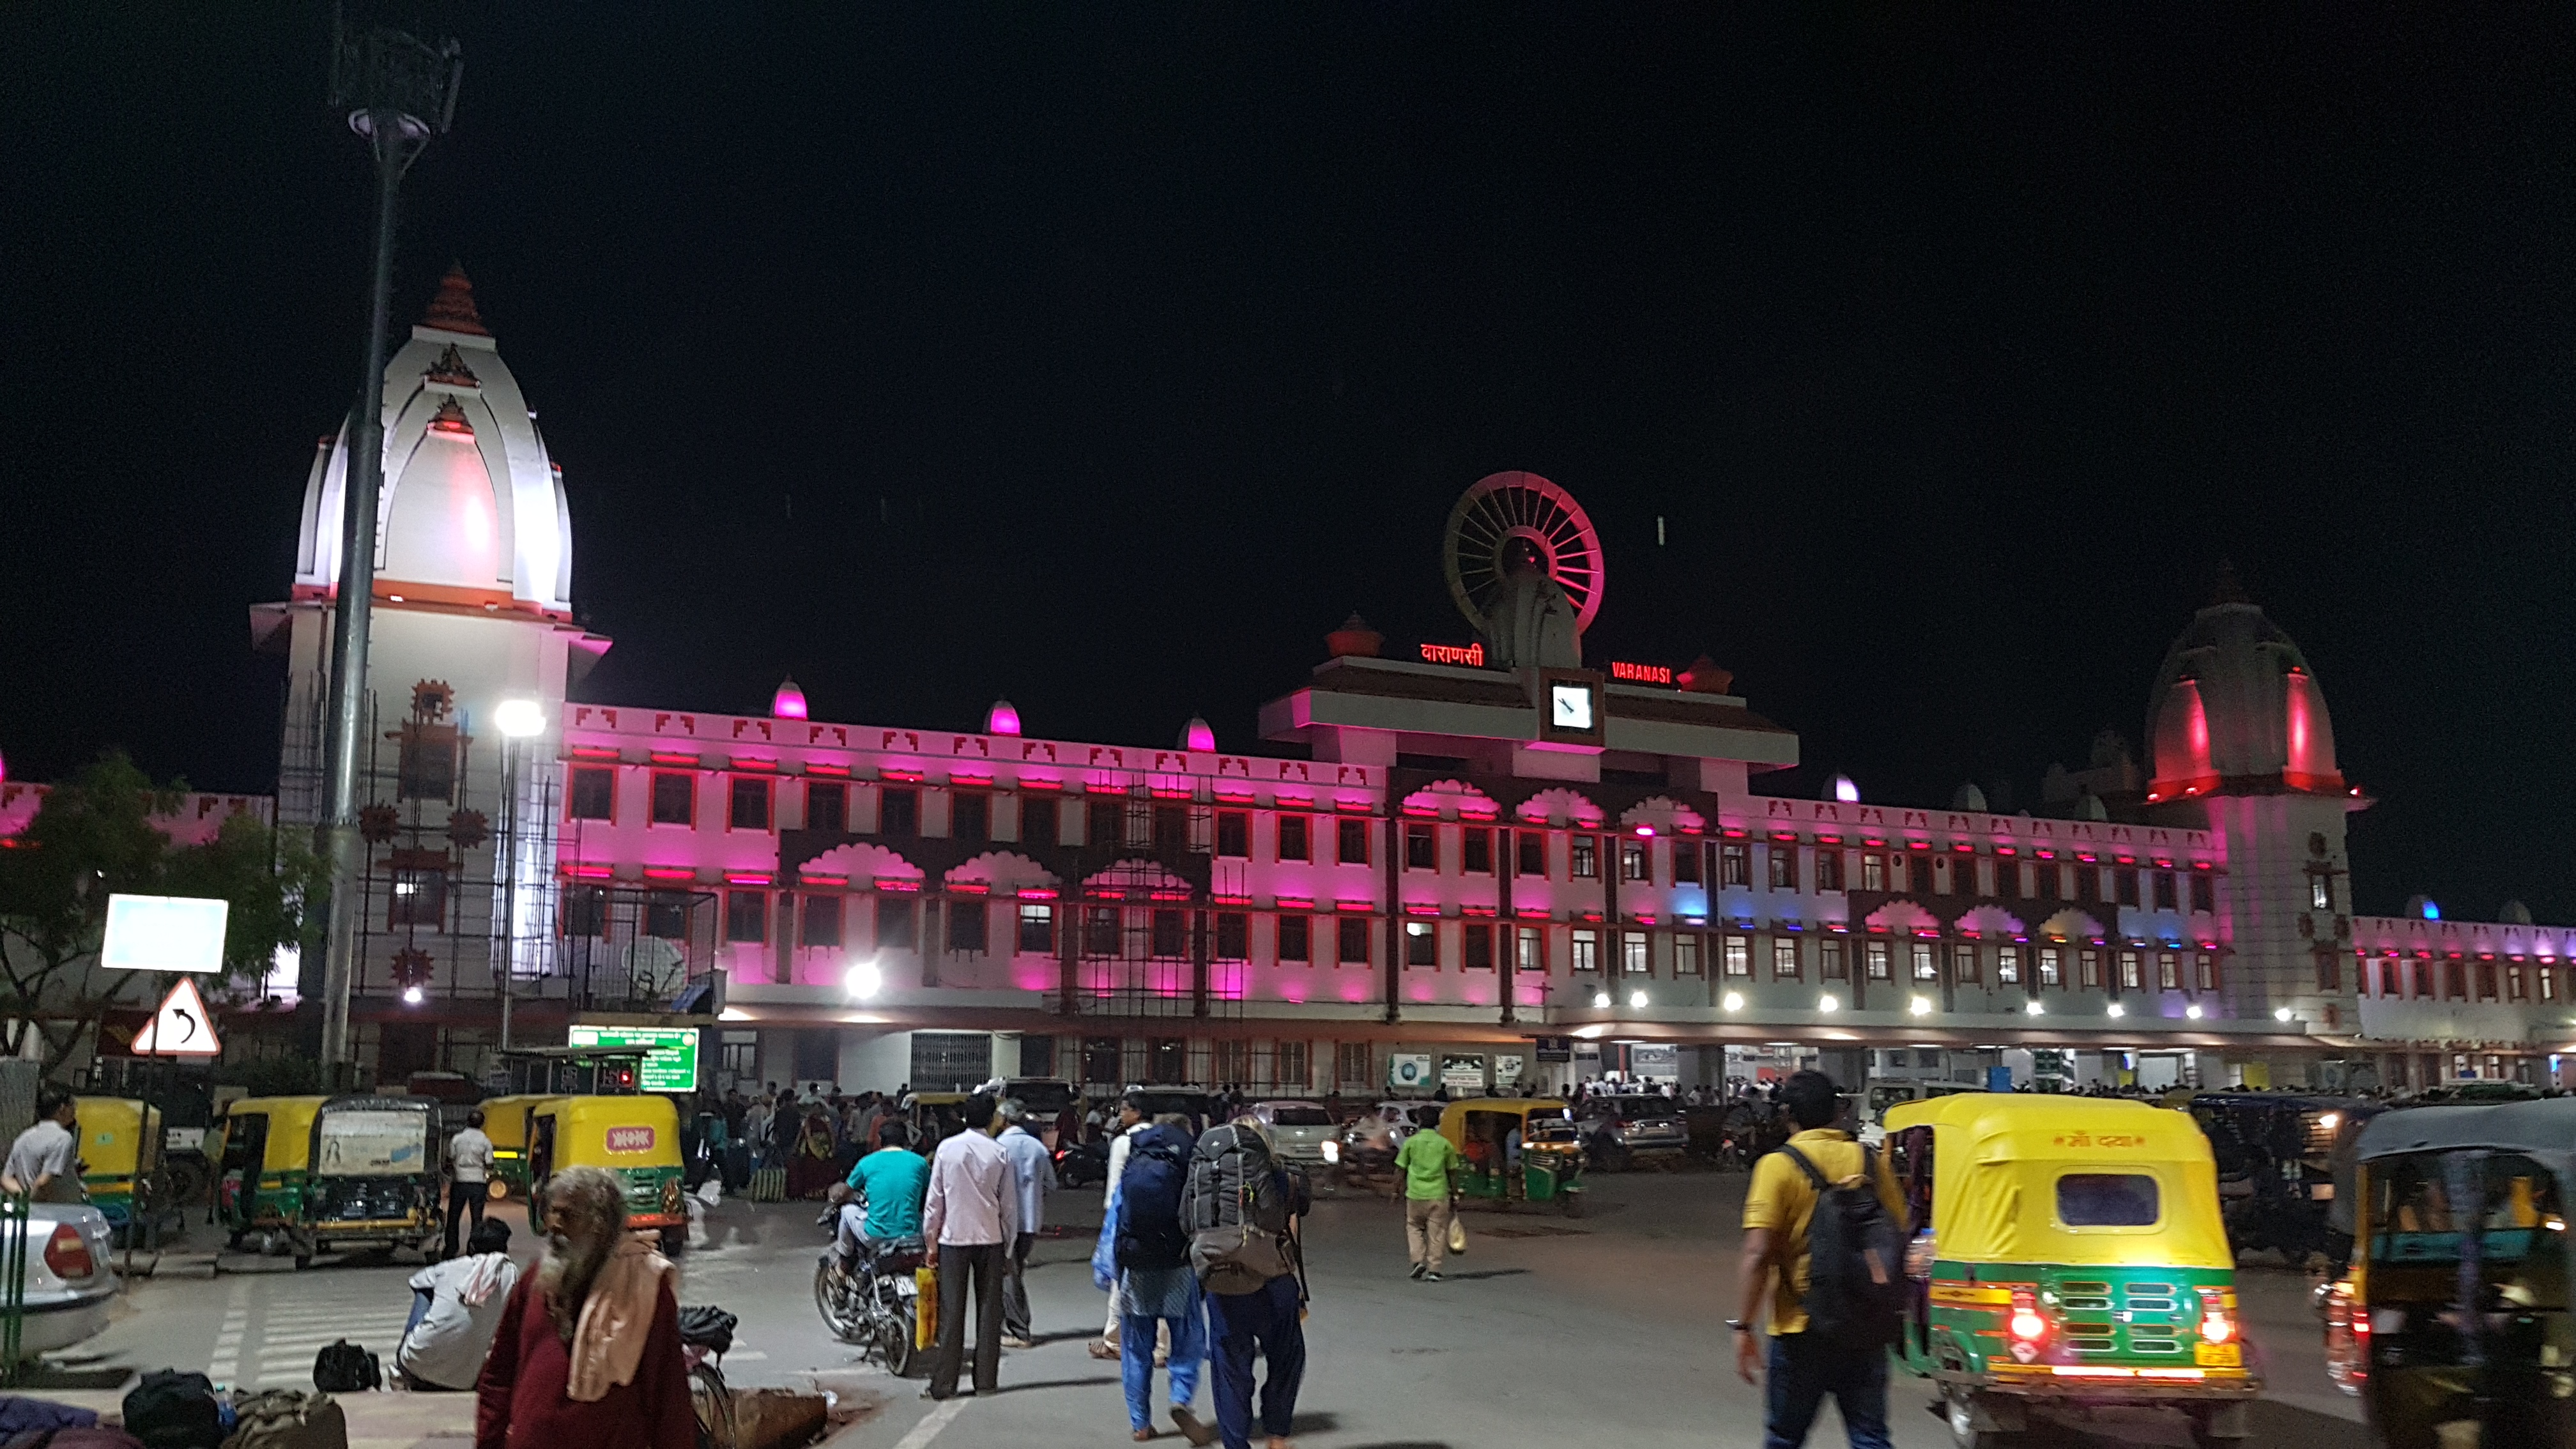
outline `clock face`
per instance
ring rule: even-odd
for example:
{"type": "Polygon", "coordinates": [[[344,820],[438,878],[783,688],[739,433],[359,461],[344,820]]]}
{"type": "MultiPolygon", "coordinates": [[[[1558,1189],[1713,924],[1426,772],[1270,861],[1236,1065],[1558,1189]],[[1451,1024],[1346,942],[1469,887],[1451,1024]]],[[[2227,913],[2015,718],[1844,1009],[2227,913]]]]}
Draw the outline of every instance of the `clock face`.
{"type": "Polygon", "coordinates": [[[1587,731],[1594,728],[1591,691],[1584,685],[1551,685],[1551,721],[1554,728],[1587,731]]]}

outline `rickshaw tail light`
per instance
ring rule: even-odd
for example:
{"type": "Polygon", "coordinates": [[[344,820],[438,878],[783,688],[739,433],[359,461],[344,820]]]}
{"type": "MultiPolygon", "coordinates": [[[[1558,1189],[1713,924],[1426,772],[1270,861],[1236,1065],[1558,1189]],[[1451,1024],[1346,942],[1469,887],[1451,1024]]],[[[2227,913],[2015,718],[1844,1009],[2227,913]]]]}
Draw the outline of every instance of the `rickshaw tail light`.
{"type": "Polygon", "coordinates": [[[2048,1323],[2038,1310],[2035,1294],[2028,1289],[2015,1289],[2012,1295],[2012,1310],[2008,1325],[2012,1338],[2033,1343],[2045,1337],[2048,1323]]]}
{"type": "Polygon", "coordinates": [[[2218,1344],[2230,1341],[2235,1336],[2235,1329],[2231,1316],[2226,1312],[2221,1290],[2204,1288],[2199,1291],[2203,1306],[2203,1314],[2200,1325],[2200,1335],[2207,1343],[2218,1344]]]}
{"type": "Polygon", "coordinates": [[[46,1245],[43,1256],[46,1267],[58,1278],[68,1281],[88,1278],[96,1272],[96,1265],[86,1242],[71,1224],[58,1224],[46,1245]]]}

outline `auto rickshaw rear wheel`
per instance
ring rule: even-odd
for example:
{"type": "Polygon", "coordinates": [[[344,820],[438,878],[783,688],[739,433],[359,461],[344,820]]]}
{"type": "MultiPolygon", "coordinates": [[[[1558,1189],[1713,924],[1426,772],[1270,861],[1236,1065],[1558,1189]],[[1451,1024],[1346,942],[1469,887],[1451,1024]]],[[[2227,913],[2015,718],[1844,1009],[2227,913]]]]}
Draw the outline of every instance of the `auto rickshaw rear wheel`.
{"type": "Polygon", "coordinates": [[[2192,1443],[2196,1449],[2241,1449],[2250,1427],[2245,1406],[2240,1403],[2201,1406],[2185,1409],[2192,1443]]]}
{"type": "Polygon", "coordinates": [[[684,1250],[687,1244],[687,1232],[685,1226],[664,1227],[660,1233],[659,1242],[660,1252],[667,1257],[676,1255],[684,1250]]]}
{"type": "Polygon", "coordinates": [[[1940,1409],[1949,1428],[1954,1449],[2015,1449],[2022,1443],[2023,1435],[2018,1431],[2001,1427],[1991,1405],[1981,1403],[1972,1391],[1955,1387],[1950,1389],[1940,1409]]]}
{"type": "Polygon", "coordinates": [[[1560,1189],[1558,1196],[1563,1215],[1570,1218],[1579,1218],[1585,1216],[1587,1208],[1585,1199],[1588,1195],[1585,1191],[1577,1189],[1560,1189]]]}

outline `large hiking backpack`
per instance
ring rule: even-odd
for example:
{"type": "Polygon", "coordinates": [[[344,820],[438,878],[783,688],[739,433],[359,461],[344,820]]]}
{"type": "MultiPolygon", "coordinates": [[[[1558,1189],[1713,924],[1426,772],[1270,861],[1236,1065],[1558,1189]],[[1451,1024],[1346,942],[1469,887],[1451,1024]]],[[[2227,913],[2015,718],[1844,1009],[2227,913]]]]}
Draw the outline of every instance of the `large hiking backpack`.
{"type": "Polygon", "coordinates": [[[214,1449],[225,1436],[220,1410],[207,1375],[165,1369],[146,1373],[122,1401],[124,1428],[151,1449],[214,1449]]]}
{"type": "Polygon", "coordinates": [[[1222,1125],[1203,1134],[1192,1155],[1181,1217],[1192,1231],[1189,1259],[1207,1292],[1229,1295],[1249,1293],[1296,1269],[1287,1240],[1290,1221],[1310,1204],[1302,1175],[1281,1169],[1258,1134],[1222,1125]]]}
{"type": "Polygon", "coordinates": [[[1808,1318],[1807,1333],[1848,1350],[1874,1352],[1898,1341],[1908,1291],[1903,1272],[1903,1232],[1878,1194],[1875,1156],[1863,1145],[1860,1174],[1830,1183],[1803,1152],[1791,1145],[1779,1149],[1801,1169],[1820,1194],[1808,1227],[1809,1284],[1802,1306],[1808,1318]]]}
{"type": "Polygon", "coordinates": [[[1189,1262],[1189,1236],[1183,1227],[1184,1191],[1189,1172],[1181,1144],[1159,1127],[1133,1139],[1118,1188],[1118,1231],[1114,1254],[1120,1268],[1172,1268],[1189,1262]]]}

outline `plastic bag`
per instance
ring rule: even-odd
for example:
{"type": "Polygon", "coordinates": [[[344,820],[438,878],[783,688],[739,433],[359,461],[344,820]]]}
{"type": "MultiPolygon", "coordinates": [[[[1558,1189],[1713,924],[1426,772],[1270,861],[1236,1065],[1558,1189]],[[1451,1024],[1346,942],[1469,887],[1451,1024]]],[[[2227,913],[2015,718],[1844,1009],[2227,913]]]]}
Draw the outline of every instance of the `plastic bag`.
{"type": "Polygon", "coordinates": [[[931,1266],[915,1269],[916,1304],[915,1347],[921,1351],[935,1348],[938,1335],[939,1292],[937,1270],[931,1266]]]}
{"type": "Polygon", "coordinates": [[[1119,1219],[1118,1196],[1113,1185],[1108,1201],[1104,1219],[1090,1263],[1095,1288],[1105,1293],[1116,1288],[1118,1271],[1115,1250],[1119,1219]]]}
{"type": "Polygon", "coordinates": [[[1466,1253],[1468,1244],[1467,1234],[1462,1222],[1454,1214],[1449,1221],[1447,1240],[1447,1253],[1451,1255],[1462,1255],[1466,1253]]]}

